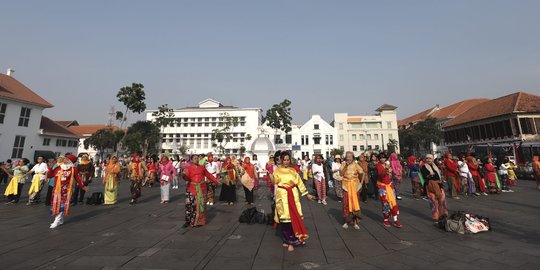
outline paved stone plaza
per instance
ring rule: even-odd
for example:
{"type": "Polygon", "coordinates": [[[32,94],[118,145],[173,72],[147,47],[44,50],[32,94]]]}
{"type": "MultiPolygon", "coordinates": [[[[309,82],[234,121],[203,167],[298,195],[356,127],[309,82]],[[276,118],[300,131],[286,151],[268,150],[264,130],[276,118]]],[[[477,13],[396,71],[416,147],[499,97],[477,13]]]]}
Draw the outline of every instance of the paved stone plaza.
{"type": "MultiPolygon", "coordinates": [[[[461,235],[443,232],[431,224],[428,202],[411,199],[408,184],[403,185],[405,199],[399,202],[403,229],[383,227],[379,203],[371,199],[363,204],[361,230],[342,229],[341,205],[332,196],[327,207],[315,202],[304,201],[303,207],[306,223],[310,236],[306,247],[289,252],[282,248],[280,240],[272,226],[239,224],[237,220],[245,205],[239,202],[236,206],[214,205],[208,209],[208,225],[204,227],[183,229],[184,213],[182,188],[172,191],[172,202],[166,205],[159,203],[159,188],[144,188],[140,204],[129,206],[129,184],[123,180],[118,204],[112,207],[80,205],[73,208],[64,225],[54,230],[48,229],[52,220],[46,205],[25,206],[25,196],[18,205],[10,206],[2,204],[0,208],[0,269],[240,269],[537,269],[540,264],[540,191],[534,190],[532,181],[520,181],[515,193],[449,200],[449,211],[465,210],[488,216],[492,219],[493,231],[476,235],[461,235]]],[[[268,188],[262,187],[257,191],[256,206],[269,212],[268,188]]],[[[99,181],[94,181],[89,192],[103,189],[99,181]]],[[[238,188],[239,201],[243,201],[243,191],[238,188]]],[[[29,186],[25,185],[25,195],[29,186]]]]}

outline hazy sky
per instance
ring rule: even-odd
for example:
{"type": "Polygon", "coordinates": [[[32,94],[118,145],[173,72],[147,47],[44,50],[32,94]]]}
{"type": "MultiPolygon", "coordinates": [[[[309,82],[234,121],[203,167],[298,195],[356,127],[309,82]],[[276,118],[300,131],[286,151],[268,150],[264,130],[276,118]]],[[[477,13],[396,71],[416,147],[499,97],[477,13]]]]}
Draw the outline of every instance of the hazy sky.
{"type": "Polygon", "coordinates": [[[164,103],[176,108],[194,105],[209,97],[228,105],[266,108],[287,98],[292,101],[294,123],[301,123],[317,112],[330,122],[334,112],[347,112],[351,114],[370,114],[381,104],[388,103],[398,106],[398,118],[403,118],[437,104],[448,105],[466,98],[488,97],[493,98],[520,90],[540,95],[540,1],[498,1],[494,0],[456,1],[259,1],[255,0],[239,1],[13,1],[3,1],[0,10],[0,70],[3,74],[9,66],[15,69],[15,77],[55,105],[54,109],[47,109],[45,114],[57,120],[77,119],[82,124],[105,123],[110,105],[117,105],[115,95],[120,87],[136,82],[144,83],[147,96],[147,106],[152,109],[164,103]]]}

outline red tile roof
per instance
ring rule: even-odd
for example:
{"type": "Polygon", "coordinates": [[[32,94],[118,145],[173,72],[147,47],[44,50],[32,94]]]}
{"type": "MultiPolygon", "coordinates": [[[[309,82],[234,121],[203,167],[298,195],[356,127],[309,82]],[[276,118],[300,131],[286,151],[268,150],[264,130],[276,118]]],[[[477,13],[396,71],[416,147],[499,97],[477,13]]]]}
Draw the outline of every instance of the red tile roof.
{"type": "Polygon", "coordinates": [[[79,138],[80,136],[67,128],[44,116],[42,116],[40,125],[40,129],[42,129],[44,135],[75,138],[79,138]]]}
{"type": "Polygon", "coordinates": [[[86,136],[91,135],[95,133],[99,130],[102,129],[111,128],[115,130],[119,128],[115,126],[99,125],[80,125],[78,126],[73,126],[69,127],[70,130],[80,135],[81,136],[86,136]]]}
{"type": "Polygon", "coordinates": [[[14,78],[10,76],[4,74],[0,74],[0,97],[7,99],[16,101],[36,105],[45,108],[49,108],[53,107],[53,105],[38,95],[30,89],[14,78]]]}
{"type": "Polygon", "coordinates": [[[398,126],[403,126],[412,123],[414,124],[418,122],[423,120],[429,116],[439,119],[455,118],[471,108],[475,106],[484,102],[488,101],[489,99],[480,98],[482,99],[470,99],[459,102],[446,107],[441,108],[433,107],[414,115],[402,120],[398,121],[398,126]]]}
{"type": "Polygon", "coordinates": [[[540,113],[540,96],[522,92],[518,92],[512,94],[487,101],[479,104],[471,108],[457,117],[445,123],[442,127],[449,127],[475,121],[515,113],[540,113]]]}
{"type": "Polygon", "coordinates": [[[73,126],[77,126],[79,125],[77,121],[75,120],[69,120],[65,121],[55,121],[59,124],[67,128],[68,127],[73,126]]]}

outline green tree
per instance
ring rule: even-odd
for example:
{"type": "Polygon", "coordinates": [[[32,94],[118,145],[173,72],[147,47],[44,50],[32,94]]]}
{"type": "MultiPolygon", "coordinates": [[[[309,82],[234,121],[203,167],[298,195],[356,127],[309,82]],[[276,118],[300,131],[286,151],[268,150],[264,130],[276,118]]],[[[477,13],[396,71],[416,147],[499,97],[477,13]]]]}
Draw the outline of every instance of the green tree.
{"type": "Polygon", "coordinates": [[[399,144],[397,140],[395,139],[390,139],[388,143],[387,144],[387,148],[389,153],[391,153],[396,152],[399,146],[399,144]]]}
{"type": "Polygon", "coordinates": [[[176,120],[174,117],[175,115],[173,109],[169,108],[167,103],[158,107],[158,111],[152,113],[152,115],[155,119],[155,124],[159,127],[165,127],[176,122],[176,120]]]}
{"type": "Polygon", "coordinates": [[[230,132],[232,128],[238,126],[239,121],[238,117],[234,117],[229,115],[229,114],[225,112],[220,114],[218,126],[219,128],[213,130],[212,133],[211,140],[213,141],[212,146],[222,155],[225,151],[225,147],[232,139],[232,135],[230,132]]]}
{"type": "Polygon", "coordinates": [[[286,135],[292,130],[291,124],[292,126],[291,106],[291,100],[286,99],[278,104],[274,104],[266,113],[265,117],[263,119],[263,123],[266,122],[269,127],[274,129],[277,133],[278,130],[284,131],[286,135]]]}
{"type": "Polygon", "coordinates": [[[105,128],[99,130],[93,134],[89,137],[85,139],[84,144],[83,143],[85,149],[92,147],[98,151],[100,157],[103,158],[106,151],[111,150],[116,151],[116,147],[118,142],[123,135],[123,132],[120,130],[114,130],[111,128],[105,128]]]}
{"type": "Polygon", "coordinates": [[[331,150],[330,154],[333,156],[338,155],[343,156],[344,152],[345,151],[340,148],[335,148],[331,150]]]}
{"type": "Polygon", "coordinates": [[[443,133],[439,128],[437,124],[437,118],[429,117],[421,121],[406,129],[399,129],[400,147],[402,149],[409,150],[410,153],[417,155],[421,155],[425,152],[430,149],[432,143],[439,144],[443,137],[443,133]]]}
{"type": "Polygon", "coordinates": [[[138,121],[133,124],[129,127],[127,132],[123,139],[123,144],[127,149],[130,153],[139,152],[145,156],[149,154],[154,154],[158,153],[158,145],[161,140],[161,136],[159,128],[153,123],[149,121],[138,121]]]}
{"type": "Polygon", "coordinates": [[[129,112],[136,113],[141,113],[146,110],[144,86],[139,83],[132,83],[132,85],[123,87],[118,91],[117,96],[118,101],[124,104],[125,108],[124,112],[120,111],[116,111],[116,119],[120,121],[120,129],[122,129],[123,125],[127,119],[127,115],[129,112]]]}

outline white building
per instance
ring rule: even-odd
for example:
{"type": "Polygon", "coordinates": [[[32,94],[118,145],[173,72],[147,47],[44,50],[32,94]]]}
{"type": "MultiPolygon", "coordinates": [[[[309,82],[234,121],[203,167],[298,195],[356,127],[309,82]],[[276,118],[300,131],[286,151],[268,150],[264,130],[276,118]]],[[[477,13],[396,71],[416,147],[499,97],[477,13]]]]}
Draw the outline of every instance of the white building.
{"type": "MultiPolygon", "coordinates": [[[[207,99],[199,103],[197,107],[189,107],[173,110],[175,122],[169,126],[161,128],[162,140],[161,148],[163,152],[168,151],[172,153],[180,153],[180,147],[187,148],[187,153],[196,153],[219,152],[220,144],[224,150],[223,154],[237,154],[246,150],[252,141],[256,139],[258,134],[257,129],[261,122],[261,116],[262,110],[259,108],[241,108],[230,106],[225,106],[217,101],[211,99],[207,99]],[[227,137],[220,143],[212,139],[213,131],[225,128],[225,120],[230,117],[234,118],[236,123],[226,132],[227,137]]],[[[154,122],[155,118],[152,114],[158,110],[147,110],[145,119],[154,122]]]]}
{"type": "Polygon", "coordinates": [[[0,160],[26,158],[34,160],[36,155],[43,155],[47,158],[52,158],[56,155],[67,152],[76,153],[78,145],[78,136],[51,120],[43,116],[44,109],[53,107],[53,105],[38,95],[30,89],[14,78],[10,75],[0,74],[0,160]]]}
{"type": "MultiPolygon", "coordinates": [[[[119,128],[115,126],[99,125],[80,125],[77,123],[69,126],[69,130],[79,135],[80,139],[78,145],[78,153],[81,154],[85,153],[89,155],[90,159],[95,160],[93,161],[101,160],[106,157],[106,154],[113,153],[113,149],[104,149],[103,153],[103,157],[100,158],[99,154],[100,154],[98,150],[93,147],[89,146],[87,150],[84,145],[86,139],[94,134],[101,129],[109,129],[116,130],[119,128]]],[[[68,122],[66,121],[60,121],[63,122],[68,122]]]]}
{"type": "Polygon", "coordinates": [[[375,151],[375,152],[387,150],[388,144],[391,140],[395,140],[399,146],[397,118],[396,111],[397,107],[386,104],[380,107],[376,110],[378,113],[374,115],[362,116],[350,116],[346,113],[336,113],[334,116],[334,124],[337,134],[337,142],[340,148],[346,151],[353,151],[356,156],[367,151],[375,151]]]}
{"type": "Polygon", "coordinates": [[[314,154],[321,154],[325,157],[329,157],[333,149],[338,147],[336,136],[336,130],[319,115],[312,115],[312,117],[305,123],[301,125],[291,125],[292,130],[286,135],[281,131],[276,131],[266,126],[261,127],[270,135],[278,149],[291,150],[295,158],[301,158],[306,155],[311,158],[314,154]]]}

